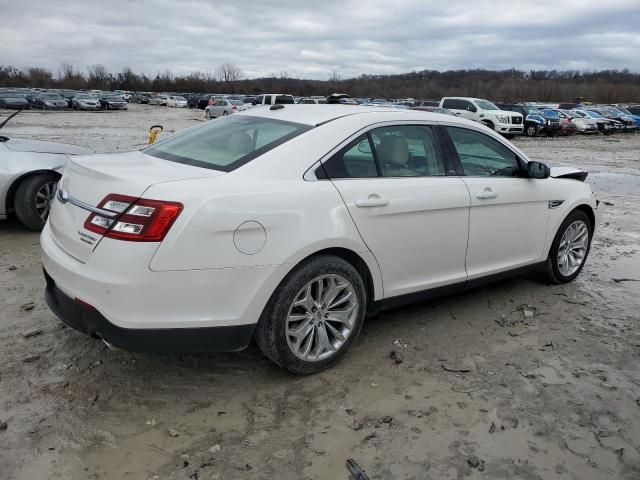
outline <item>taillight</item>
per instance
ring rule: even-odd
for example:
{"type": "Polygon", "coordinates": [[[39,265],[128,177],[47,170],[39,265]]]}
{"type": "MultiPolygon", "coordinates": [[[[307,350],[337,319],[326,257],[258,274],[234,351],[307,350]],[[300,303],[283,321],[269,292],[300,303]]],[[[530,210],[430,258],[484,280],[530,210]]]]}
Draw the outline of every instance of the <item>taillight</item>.
{"type": "Polygon", "coordinates": [[[147,242],[161,242],[184,207],[181,203],[147,199],[115,194],[109,194],[98,204],[98,208],[118,214],[113,217],[109,217],[98,213],[91,213],[84,224],[84,228],[88,230],[106,237],[121,240],[147,242]]]}

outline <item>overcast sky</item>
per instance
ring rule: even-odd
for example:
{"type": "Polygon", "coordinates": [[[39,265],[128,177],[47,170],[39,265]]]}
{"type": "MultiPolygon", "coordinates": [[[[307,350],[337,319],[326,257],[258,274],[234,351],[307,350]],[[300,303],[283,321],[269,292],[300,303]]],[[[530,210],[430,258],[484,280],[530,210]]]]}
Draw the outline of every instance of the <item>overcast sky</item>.
{"type": "Polygon", "coordinates": [[[238,64],[247,79],[286,71],[291,77],[327,79],[333,70],[344,78],[366,73],[386,74],[425,69],[443,70],[468,68],[569,69],[589,70],[614,68],[640,71],[640,0],[455,0],[439,1],[417,0],[277,0],[246,1],[172,0],[0,0],[0,64],[19,66],[45,66],[57,72],[61,62],[69,62],[85,72],[89,64],[104,64],[111,73],[128,66],[135,71],[154,75],[167,69],[179,75],[195,70],[214,71],[217,65],[226,62],[238,64]]]}

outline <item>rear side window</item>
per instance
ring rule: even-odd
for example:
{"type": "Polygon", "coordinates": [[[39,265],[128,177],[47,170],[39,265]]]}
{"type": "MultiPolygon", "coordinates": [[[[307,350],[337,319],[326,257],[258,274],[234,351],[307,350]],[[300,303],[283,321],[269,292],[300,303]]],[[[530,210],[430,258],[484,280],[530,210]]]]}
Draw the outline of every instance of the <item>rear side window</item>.
{"type": "Polygon", "coordinates": [[[143,153],[167,160],[199,167],[225,171],[231,171],[308,130],[311,126],[273,119],[241,115],[234,115],[227,118],[207,122],[203,125],[185,131],[144,149],[143,153]]]}
{"type": "Polygon", "coordinates": [[[434,134],[431,127],[416,125],[404,125],[400,126],[384,127],[370,131],[382,176],[391,177],[440,176],[445,174],[443,163],[434,134]]]}
{"type": "Polygon", "coordinates": [[[427,126],[415,125],[400,125],[374,129],[367,134],[363,134],[323,164],[328,177],[335,179],[344,178],[407,177],[436,176],[445,175],[443,163],[435,137],[431,128],[427,126]]]}
{"type": "Polygon", "coordinates": [[[344,148],[324,163],[325,170],[329,178],[337,179],[344,178],[366,178],[377,177],[378,173],[375,160],[368,136],[365,134],[359,137],[344,148]]]}
{"type": "Polygon", "coordinates": [[[452,141],[465,174],[469,176],[519,176],[520,169],[515,152],[496,140],[483,133],[473,130],[455,127],[445,127],[452,141]]]}

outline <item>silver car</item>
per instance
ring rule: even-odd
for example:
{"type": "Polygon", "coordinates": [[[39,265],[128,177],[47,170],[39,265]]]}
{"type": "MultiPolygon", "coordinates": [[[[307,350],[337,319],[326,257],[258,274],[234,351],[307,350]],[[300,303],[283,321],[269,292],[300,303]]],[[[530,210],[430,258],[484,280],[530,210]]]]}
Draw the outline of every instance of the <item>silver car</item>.
{"type": "MultiPolygon", "coordinates": [[[[67,165],[68,155],[89,154],[95,153],[92,149],[59,143],[7,137],[0,133],[0,220],[5,219],[13,212],[26,227],[35,230],[41,230],[46,222],[51,202],[55,195],[57,183],[63,169],[67,165]]],[[[11,117],[0,124],[1,129],[11,117]]]]}
{"type": "Polygon", "coordinates": [[[238,100],[218,99],[213,102],[213,105],[210,105],[205,108],[205,115],[208,119],[215,118],[228,115],[244,110],[249,106],[242,101],[238,100]]]}
{"type": "Polygon", "coordinates": [[[81,93],[72,98],[71,103],[72,108],[79,110],[96,110],[100,108],[100,104],[99,100],[91,95],[87,94],[81,93]]]}

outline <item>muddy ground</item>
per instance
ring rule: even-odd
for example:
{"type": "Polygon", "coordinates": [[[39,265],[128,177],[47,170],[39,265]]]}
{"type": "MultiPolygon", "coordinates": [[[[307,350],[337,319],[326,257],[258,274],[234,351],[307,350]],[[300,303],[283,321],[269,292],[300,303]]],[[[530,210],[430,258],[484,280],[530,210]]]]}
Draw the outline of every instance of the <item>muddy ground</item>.
{"type": "MultiPolygon", "coordinates": [[[[62,479],[348,479],[345,461],[353,457],[372,479],[640,479],[640,134],[610,136],[514,140],[530,157],[559,165],[578,165],[589,170],[592,184],[607,208],[586,267],[575,283],[551,287],[531,277],[511,280],[434,301],[390,311],[368,321],[353,351],[335,368],[311,377],[295,377],[273,366],[253,347],[243,353],[188,356],[145,355],[107,349],[103,344],[64,327],[47,308],[44,299],[38,235],[12,222],[0,222],[0,420],[8,424],[0,433],[0,479],[62,479]],[[43,332],[25,339],[24,334],[35,328],[43,332]]],[[[134,105],[128,112],[23,113],[4,129],[3,134],[76,143],[106,152],[143,146],[149,125],[159,123],[172,132],[201,121],[201,112],[134,105]]]]}

